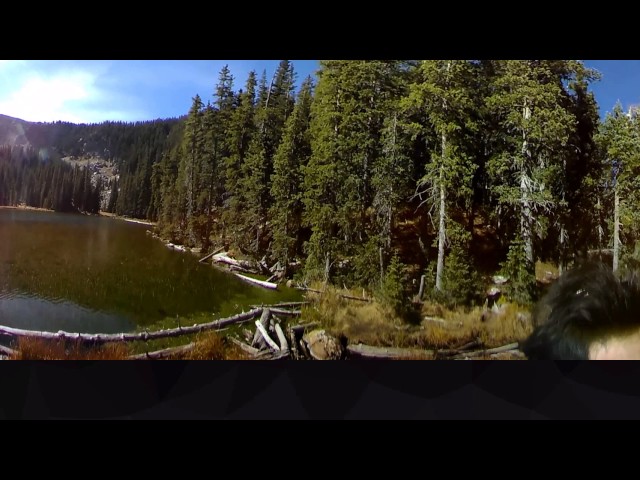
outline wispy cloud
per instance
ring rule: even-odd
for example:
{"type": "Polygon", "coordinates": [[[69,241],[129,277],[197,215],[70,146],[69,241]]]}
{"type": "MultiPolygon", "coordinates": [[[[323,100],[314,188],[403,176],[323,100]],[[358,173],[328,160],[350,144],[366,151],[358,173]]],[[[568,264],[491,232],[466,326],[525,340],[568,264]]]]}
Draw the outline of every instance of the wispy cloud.
{"type": "Polygon", "coordinates": [[[135,117],[145,116],[145,112],[136,109],[135,100],[122,98],[122,94],[115,92],[104,86],[103,77],[108,74],[107,64],[92,64],[16,61],[0,61],[0,113],[30,121],[41,121],[45,122],[61,120],[77,123],[93,123],[110,119],[117,120],[129,120],[135,117]],[[114,102],[119,96],[122,103],[127,109],[118,108],[114,102]]]}

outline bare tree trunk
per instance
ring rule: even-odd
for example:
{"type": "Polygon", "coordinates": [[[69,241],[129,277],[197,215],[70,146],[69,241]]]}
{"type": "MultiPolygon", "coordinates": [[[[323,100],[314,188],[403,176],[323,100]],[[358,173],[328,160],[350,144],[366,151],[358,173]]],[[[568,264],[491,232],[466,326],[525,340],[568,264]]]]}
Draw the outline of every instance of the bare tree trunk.
{"type": "Polygon", "coordinates": [[[620,241],[619,234],[620,228],[619,195],[618,190],[616,185],[614,197],[614,228],[613,251],[613,271],[615,272],[618,268],[619,264],[620,246],[620,241]]]}
{"type": "MultiPolygon", "coordinates": [[[[529,197],[529,191],[531,187],[531,180],[526,173],[527,161],[530,154],[528,147],[527,134],[526,128],[523,128],[523,135],[522,154],[523,158],[520,175],[521,202],[522,206],[521,221],[521,235],[524,245],[526,259],[530,266],[534,264],[533,254],[532,215],[529,197]]],[[[525,98],[525,103],[523,109],[523,118],[525,121],[531,118],[531,111],[525,98]]]]}
{"type": "Polygon", "coordinates": [[[446,204],[446,195],[444,181],[444,163],[446,143],[446,136],[443,132],[442,137],[442,163],[440,167],[439,183],[440,197],[439,217],[438,238],[438,252],[436,272],[436,278],[435,287],[437,291],[442,291],[442,281],[444,265],[445,242],[446,238],[445,226],[446,204]]]}
{"type": "Polygon", "coordinates": [[[328,251],[325,255],[325,262],[324,283],[326,287],[327,282],[328,284],[330,273],[330,255],[328,251]]]}
{"type": "Polygon", "coordinates": [[[424,293],[425,281],[425,275],[422,275],[420,280],[420,284],[418,296],[418,297],[421,301],[424,293]]]}
{"type": "Polygon", "coordinates": [[[381,282],[384,282],[384,272],[383,253],[383,249],[381,246],[379,249],[379,260],[380,268],[381,282]]]}
{"type": "MultiPolygon", "coordinates": [[[[444,181],[444,173],[446,156],[447,140],[446,133],[443,131],[441,135],[441,162],[439,172],[439,216],[438,239],[438,253],[436,271],[435,289],[442,292],[442,281],[444,266],[444,259],[446,234],[445,227],[446,205],[446,193],[444,181]]],[[[443,108],[446,112],[447,106],[446,97],[443,101],[443,108]]],[[[447,61],[447,74],[450,70],[451,66],[451,61],[447,61]]]]}
{"type": "Polygon", "coordinates": [[[559,240],[560,248],[560,255],[558,269],[560,275],[563,273],[565,265],[565,245],[564,247],[566,231],[563,224],[560,228],[560,236],[559,240]]]}

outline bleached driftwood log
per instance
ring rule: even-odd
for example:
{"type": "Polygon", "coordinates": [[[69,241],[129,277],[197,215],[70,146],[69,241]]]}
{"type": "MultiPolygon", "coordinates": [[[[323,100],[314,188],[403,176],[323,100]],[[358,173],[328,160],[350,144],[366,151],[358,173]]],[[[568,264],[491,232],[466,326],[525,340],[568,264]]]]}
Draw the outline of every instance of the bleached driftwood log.
{"type": "Polygon", "coordinates": [[[375,347],[362,344],[355,345],[348,345],[347,350],[351,357],[370,359],[382,359],[421,358],[434,353],[430,350],[383,347],[375,347]]]}
{"type": "Polygon", "coordinates": [[[275,323],[275,329],[278,340],[280,344],[280,350],[283,351],[288,351],[289,349],[288,343],[285,336],[283,331],[279,323],[275,323]]]}
{"type": "Polygon", "coordinates": [[[270,289],[274,289],[274,290],[278,288],[278,284],[259,280],[236,273],[233,274],[237,276],[237,277],[249,283],[250,283],[266,288],[270,289]]]}
{"type": "MultiPolygon", "coordinates": [[[[260,322],[265,330],[265,332],[269,325],[271,314],[271,310],[268,308],[264,308],[261,315],[260,322]]],[[[251,342],[251,346],[254,347],[260,348],[260,342],[261,338],[259,330],[256,330],[254,334],[253,338],[251,342]]]]}
{"type": "Polygon", "coordinates": [[[280,351],[281,350],[279,346],[272,340],[268,334],[267,330],[265,328],[262,324],[260,320],[256,320],[255,322],[257,329],[260,333],[262,337],[271,348],[276,351],[280,351]]]}
{"type": "Polygon", "coordinates": [[[48,332],[19,329],[5,326],[0,326],[0,335],[16,337],[25,337],[38,338],[50,340],[62,340],[75,341],[83,343],[100,344],[111,342],[144,341],[152,340],[161,338],[176,337],[181,335],[197,333],[209,330],[219,329],[225,326],[251,320],[262,313],[262,309],[253,309],[248,312],[206,323],[151,332],[110,334],[93,334],[73,333],[61,331],[55,332],[48,332]]]}

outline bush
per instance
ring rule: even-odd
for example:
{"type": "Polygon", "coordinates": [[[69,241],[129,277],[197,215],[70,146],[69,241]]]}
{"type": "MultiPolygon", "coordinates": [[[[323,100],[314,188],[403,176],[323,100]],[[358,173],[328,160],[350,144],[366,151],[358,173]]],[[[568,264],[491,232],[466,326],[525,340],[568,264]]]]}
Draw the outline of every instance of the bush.
{"type": "Polygon", "coordinates": [[[379,289],[379,295],[382,301],[394,311],[399,317],[405,317],[409,311],[406,287],[407,282],[406,277],[405,267],[400,261],[398,256],[394,254],[386,270],[384,278],[379,289]]]}
{"type": "Polygon", "coordinates": [[[509,247],[507,258],[501,265],[500,274],[504,276],[508,279],[506,286],[506,295],[513,301],[522,305],[527,305],[531,303],[535,300],[536,284],[534,265],[527,261],[525,252],[524,243],[519,239],[515,239],[509,247]]]}
{"type": "Polygon", "coordinates": [[[463,305],[466,306],[472,306],[482,301],[483,293],[481,287],[481,281],[480,277],[472,264],[469,254],[462,248],[455,245],[445,259],[445,267],[443,277],[443,284],[442,301],[450,308],[463,305]]]}

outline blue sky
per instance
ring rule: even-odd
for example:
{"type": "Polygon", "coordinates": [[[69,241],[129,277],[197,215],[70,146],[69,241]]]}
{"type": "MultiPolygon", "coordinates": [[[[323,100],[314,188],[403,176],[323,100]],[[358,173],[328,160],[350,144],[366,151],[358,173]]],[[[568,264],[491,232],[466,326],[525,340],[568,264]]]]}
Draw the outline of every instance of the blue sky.
{"type": "MultiPolygon", "coordinates": [[[[212,99],[219,72],[224,65],[228,64],[235,79],[235,89],[242,88],[250,71],[255,69],[259,76],[265,69],[270,80],[279,60],[174,60],[138,61],[134,60],[94,61],[89,60],[39,61],[0,60],[0,113],[30,121],[46,122],[60,120],[78,123],[90,123],[108,120],[137,121],[180,116],[188,112],[193,95],[199,94],[205,102],[212,99]]],[[[602,72],[603,79],[591,85],[603,115],[612,109],[618,99],[625,108],[633,104],[640,104],[640,60],[591,60],[584,63],[602,72]]],[[[293,60],[299,83],[318,68],[317,60],[293,60]]]]}

